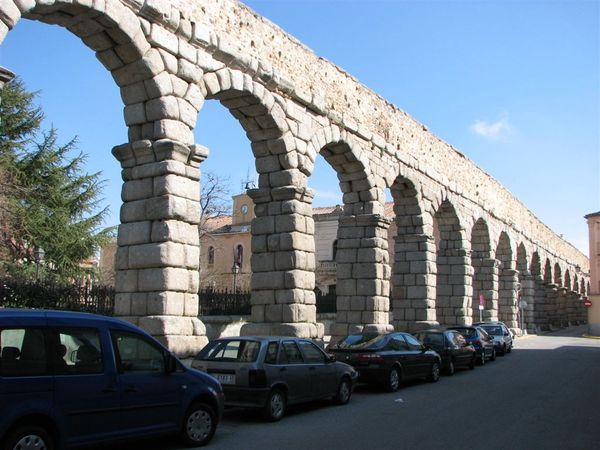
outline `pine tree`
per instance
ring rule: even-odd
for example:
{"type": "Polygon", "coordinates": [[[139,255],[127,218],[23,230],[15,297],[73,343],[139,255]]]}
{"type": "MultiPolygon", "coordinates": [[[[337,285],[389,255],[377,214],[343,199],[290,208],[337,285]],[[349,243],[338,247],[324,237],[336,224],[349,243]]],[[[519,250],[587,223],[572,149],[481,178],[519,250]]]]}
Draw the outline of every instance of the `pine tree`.
{"type": "Polygon", "coordinates": [[[2,216],[2,241],[5,258],[4,271],[12,273],[34,272],[34,248],[43,248],[45,252],[44,274],[60,280],[72,280],[85,272],[80,263],[94,255],[100,246],[110,238],[113,229],[102,229],[101,226],[108,212],[108,208],[100,209],[102,184],[99,173],[86,174],[84,170],[86,156],[82,153],[76,153],[76,138],[61,146],[58,142],[57,131],[53,128],[44,133],[39,132],[43,113],[34,103],[37,93],[28,93],[21,82],[17,80],[6,84],[1,92],[2,98],[0,113],[0,151],[2,155],[0,166],[8,181],[0,193],[5,212],[2,216]]]}

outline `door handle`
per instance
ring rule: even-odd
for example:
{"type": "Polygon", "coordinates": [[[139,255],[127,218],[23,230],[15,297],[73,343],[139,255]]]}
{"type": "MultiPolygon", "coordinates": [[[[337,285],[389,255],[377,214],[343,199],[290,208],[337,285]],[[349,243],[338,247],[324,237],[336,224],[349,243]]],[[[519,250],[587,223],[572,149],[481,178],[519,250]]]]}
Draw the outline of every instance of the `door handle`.
{"type": "Polygon", "coordinates": [[[125,388],[125,392],[129,392],[131,393],[140,391],[134,386],[130,385],[125,388]]]}
{"type": "Polygon", "coordinates": [[[315,371],[317,369],[313,366],[308,368],[310,369],[309,370],[311,371],[315,371]]]}
{"type": "Polygon", "coordinates": [[[284,372],[288,370],[284,367],[282,367],[281,369],[280,367],[280,372],[284,372]]]}

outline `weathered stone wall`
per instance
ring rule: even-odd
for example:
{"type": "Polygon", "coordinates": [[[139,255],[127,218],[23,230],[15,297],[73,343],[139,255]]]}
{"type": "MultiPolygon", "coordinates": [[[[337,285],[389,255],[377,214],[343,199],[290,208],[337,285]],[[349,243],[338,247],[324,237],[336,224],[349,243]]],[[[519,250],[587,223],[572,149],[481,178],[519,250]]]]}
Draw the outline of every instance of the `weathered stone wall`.
{"type": "Polygon", "coordinates": [[[491,216],[525,237],[535,237],[534,242],[552,255],[560,256],[566,260],[587,268],[587,258],[568,242],[563,240],[541,222],[516,198],[488,174],[483,171],[457,150],[428,131],[427,127],[419,123],[397,107],[391,104],[334,64],[316,55],[308,48],[274,24],[235,0],[219,0],[210,2],[179,0],[173,3],[209,29],[217,48],[216,59],[229,60],[233,58],[237,64],[256,70],[258,76],[283,95],[328,118],[329,122],[346,129],[365,141],[367,147],[374,147],[374,158],[382,177],[390,177],[386,165],[393,168],[400,162],[475,205],[481,205],[491,216]]]}
{"type": "Polygon", "coordinates": [[[306,184],[320,154],[335,170],[343,196],[343,210],[338,229],[338,313],[333,335],[362,330],[389,330],[390,286],[392,288],[395,328],[412,328],[439,323],[471,323],[473,314],[473,279],[492,309],[491,318],[502,314],[515,322],[517,293],[521,292],[528,300],[526,327],[536,329],[549,323],[551,305],[560,304],[555,287],[563,283],[563,273],[576,274],[570,293],[577,303],[573,317],[581,317],[580,300],[587,291],[588,259],[550,230],[501,185],[448,144],[336,66],[317,56],[285,32],[234,0],[7,0],[0,2],[0,41],[22,16],[65,27],[80,38],[96,55],[120,87],[129,142],[114,147],[113,154],[122,165],[123,191],[116,263],[116,313],[149,330],[180,354],[192,353],[206,342],[204,325],[198,320],[199,188],[201,163],[209,152],[194,142],[193,129],[205,100],[218,100],[239,121],[252,145],[260,186],[248,192],[256,205],[252,228],[252,322],[243,327],[241,333],[298,335],[317,338],[323,335],[323,324],[317,324],[315,302],[315,249],[312,210],[313,193],[306,184]],[[392,192],[397,233],[393,262],[389,258],[387,232],[391,222],[384,217],[385,189],[392,192]],[[506,305],[508,312],[494,310],[506,305]]]}

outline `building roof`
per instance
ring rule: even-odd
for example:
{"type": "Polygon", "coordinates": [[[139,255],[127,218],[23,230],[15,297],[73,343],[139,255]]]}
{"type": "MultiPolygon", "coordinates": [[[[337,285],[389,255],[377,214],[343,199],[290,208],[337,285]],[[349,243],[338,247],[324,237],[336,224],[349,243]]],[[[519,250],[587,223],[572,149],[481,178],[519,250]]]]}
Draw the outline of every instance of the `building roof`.
{"type": "Polygon", "coordinates": [[[600,217],[600,211],[597,212],[588,214],[583,217],[586,219],[588,219],[594,217],[600,217]]]}

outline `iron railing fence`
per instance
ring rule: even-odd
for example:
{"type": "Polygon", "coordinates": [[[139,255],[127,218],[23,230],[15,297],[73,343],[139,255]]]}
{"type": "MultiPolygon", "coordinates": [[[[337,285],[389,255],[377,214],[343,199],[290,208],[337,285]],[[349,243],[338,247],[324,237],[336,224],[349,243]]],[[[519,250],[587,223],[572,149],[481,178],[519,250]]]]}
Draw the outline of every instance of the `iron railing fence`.
{"type": "Polygon", "coordinates": [[[46,282],[35,282],[24,280],[0,279],[0,307],[9,308],[28,308],[51,309],[87,312],[110,316],[114,315],[114,306],[115,292],[113,287],[100,285],[88,285],[58,284],[46,282]]]}
{"type": "Polygon", "coordinates": [[[317,291],[316,300],[316,313],[337,313],[336,302],[336,292],[333,288],[326,294],[321,294],[320,291],[317,291]]]}
{"type": "Polygon", "coordinates": [[[251,314],[251,309],[250,292],[233,292],[233,290],[223,289],[208,288],[199,290],[200,315],[212,316],[219,315],[247,315],[251,314]]]}

